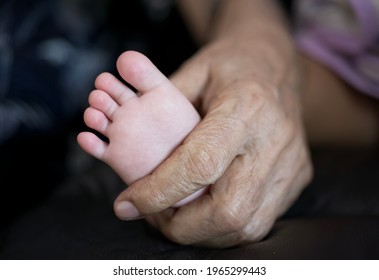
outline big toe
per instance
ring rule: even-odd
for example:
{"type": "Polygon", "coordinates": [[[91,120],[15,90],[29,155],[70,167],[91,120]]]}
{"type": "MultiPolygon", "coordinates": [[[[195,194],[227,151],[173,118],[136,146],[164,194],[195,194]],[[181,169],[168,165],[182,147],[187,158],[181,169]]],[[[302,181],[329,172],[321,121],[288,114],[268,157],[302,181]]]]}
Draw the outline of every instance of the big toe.
{"type": "Polygon", "coordinates": [[[151,91],[157,88],[157,87],[171,85],[171,83],[167,78],[146,56],[141,53],[134,51],[127,51],[120,55],[117,61],[117,68],[122,78],[135,88],[139,93],[143,94],[151,91]]]}

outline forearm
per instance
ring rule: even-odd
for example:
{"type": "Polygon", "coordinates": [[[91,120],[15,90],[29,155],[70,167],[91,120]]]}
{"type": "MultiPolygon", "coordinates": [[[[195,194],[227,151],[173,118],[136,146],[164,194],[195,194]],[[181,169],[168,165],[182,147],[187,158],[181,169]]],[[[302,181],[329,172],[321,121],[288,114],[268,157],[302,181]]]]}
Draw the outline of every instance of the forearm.
{"type": "Polygon", "coordinates": [[[286,92],[291,94],[280,94],[281,104],[290,105],[289,111],[299,112],[300,107],[298,101],[293,99],[300,98],[300,86],[298,74],[298,59],[291,34],[289,29],[289,25],[279,4],[273,0],[218,0],[218,7],[208,8],[213,1],[180,0],[182,4],[187,4],[189,8],[188,13],[195,12],[194,8],[201,10],[206,9],[213,12],[211,22],[207,31],[207,42],[200,53],[201,59],[209,61],[210,65],[221,65],[220,70],[224,73],[216,75],[226,82],[232,83],[237,80],[244,81],[250,81],[260,84],[268,85],[279,92],[286,92]]]}
{"type": "Polygon", "coordinates": [[[287,72],[287,67],[294,62],[294,49],[288,22],[279,4],[273,0],[215,0],[211,1],[197,0],[177,0],[179,7],[183,12],[184,17],[187,21],[190,28],[198,39],[199,37],[203,43],[220,43],[230,48],[236,48],[243,53],[260,56],[262,63],[252,65],[256,65],[260,70],[260,75],[269,75],[273,83],[277,84],[283,80],[283,73],[287,72]]]}
{"type": "Polygon", "coordinates": [[[287,32],[287,23],[277,2],[273,0],[224,0],[220,1],[218,10],[213,19],[213,25],[209,27],[208,36],[211,38],[217,38],[225,36],[231,36],[239,38],[247,36],[251,38],[263,37],[266,38],[274,34],[277,35],[281,35],[287,32]]]}
{"type": "Polygon", "coordinates": [[[200,44],[204,43],[207,39],[209,30],[212,24],[212,20],[213,16],[217,10],[217,8],[222,1],[223,0],[176,0],[176,4],[184,19],[191,33],[195,40],[200,44]]]}
{"type": "Polygon", "coordinates": [[[243,37],[269,36],[274,33],[278,35],[288,31],[288,25],[277,2],[273,0],[181,0],[177,0],[176,3],[183,16],[194,36],[204,42],[224,36],[243,37]]]}
{"type": "Polygon", "coordinates": [[[259,70],[261,75],[269,77],[274,84],[277,85],[287,78],[282,76],[288,73],[288,68],[294,64],[295,55],[295,51],[287,20],[277,1],[271,0],[223,0],[218,10],[213,19],[214,25],[208,34],[209,40],[214,41],[228,41],[233,46],[241,48],[242,52],[259,57],[259,63],[252,64],[251,67],[255,67],[259,70]]]}

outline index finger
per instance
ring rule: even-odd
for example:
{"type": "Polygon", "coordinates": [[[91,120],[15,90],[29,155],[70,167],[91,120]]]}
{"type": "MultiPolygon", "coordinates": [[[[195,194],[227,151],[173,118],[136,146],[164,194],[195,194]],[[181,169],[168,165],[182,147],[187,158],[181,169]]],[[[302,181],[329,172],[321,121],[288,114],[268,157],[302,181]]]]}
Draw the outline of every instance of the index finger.
{"type": "Polygon", "coordinates": [[[119,196],[115,202],[114,209],[117,216],[122,219],[134,219],[138,217],[160,212],[165,209],[170,207],[187,196],[204,187],[213,184],[218,180],[228,167],[234,158],[239,154],[246,139],[244,124],[236,118],[222,115],[223,110],[216,110],[208,114],[204,119],[190,134],[181,146],[152,173],[132,184],[123,192],[119,196]]]}
{"type": "Polygon", "coordinates": [[[146,218],[157,227],[166,237],[175,242],[186,245],[191,244],[203,244],[207,246],[226,247],[236,244],[241,241],[241,237],[240,232],[247,224],[255,214],[261,203],[262,192],[259,191],[260,179],[250,180],[251,175],[257,172],[250,156],[244,156],[236,158],[223,175],[211,188],[210,193],[200,198],[192,203],[181,208],[174,212],[170,211],[166,211],[146,218]]]}

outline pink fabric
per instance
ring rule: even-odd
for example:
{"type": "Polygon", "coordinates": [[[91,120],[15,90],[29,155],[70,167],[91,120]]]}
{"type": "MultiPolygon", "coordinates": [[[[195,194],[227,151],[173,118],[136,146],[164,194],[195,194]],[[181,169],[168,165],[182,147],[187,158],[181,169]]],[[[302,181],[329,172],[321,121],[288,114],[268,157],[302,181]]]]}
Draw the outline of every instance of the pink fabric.
{"type": "Polygon", "coordinates": [[[296,38],[299,48],[333,70],[343,78],[348,83],[362,92],[377,98],[379,98],[379,0],[297,0],[296,5],[296,38]]]}

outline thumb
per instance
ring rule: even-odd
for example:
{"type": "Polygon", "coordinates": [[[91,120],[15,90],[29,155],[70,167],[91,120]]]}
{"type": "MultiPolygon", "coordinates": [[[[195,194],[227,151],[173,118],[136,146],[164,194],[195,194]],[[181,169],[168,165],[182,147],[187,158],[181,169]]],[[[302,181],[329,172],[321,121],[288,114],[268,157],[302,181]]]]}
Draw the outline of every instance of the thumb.
{"type": "Polygon", "coordinates": [[[199,56],[195,56],[184,63],[169,77],[171,81],[191,103],[196,104],[199,100],[202,93],[207,83],[208,79],[208,65],[206,62],[206,60],[199,56]]]}

